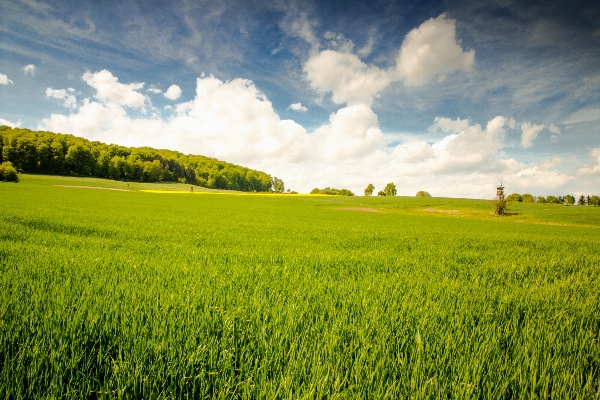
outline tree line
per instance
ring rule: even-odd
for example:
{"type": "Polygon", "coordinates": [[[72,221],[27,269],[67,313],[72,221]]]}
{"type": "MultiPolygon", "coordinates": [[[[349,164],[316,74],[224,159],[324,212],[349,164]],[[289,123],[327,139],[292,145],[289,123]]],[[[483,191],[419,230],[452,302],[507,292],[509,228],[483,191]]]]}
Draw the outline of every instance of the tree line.
{"type": "MultiPolygon", "coordinates": [[[[274,187],[273,177],[265,173],[215,159],[198,155],[186,155],[176,151],[155,149],[148,147],[133,148],[93,141],[71,135],[50,132],[0,126],[0,164],[9,162],[18,172],[81,176],[90,176],[124,181],[147,182],[180,182],[209,188],[259,192],[272,191],[274,187]]],[[[275,191],[282,191],[283,181],[277,179],[275,191]]]]}
{"type": "Polygon", "coordinates": [[[332,195],[351,196],[355,196],[355,195],[351,190],[347,189],[338,189],[327,187],[323,189],[315,188],[311,190],[310,194],[319,194],[332,195]]]}
{"type": "Polygon", "coordinates": [[[600,197],[596,195],[588,196],[581,195],[577,200],[573,195],[557,196],[553,196],[551,195],[546,197],[542,196],[534,196],[530,194],[525,194],[521,195],[517,193],[513,193],[506,197],[506,201],[511,202],[530,202],[554,204],[573,205],[579,205],[600,206],[600,197]]]}

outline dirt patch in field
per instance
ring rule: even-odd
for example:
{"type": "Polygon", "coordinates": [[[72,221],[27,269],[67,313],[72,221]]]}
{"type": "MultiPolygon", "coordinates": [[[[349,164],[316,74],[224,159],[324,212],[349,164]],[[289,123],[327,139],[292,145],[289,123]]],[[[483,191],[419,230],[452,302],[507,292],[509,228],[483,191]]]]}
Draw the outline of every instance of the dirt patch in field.
{"type": "Polygon", "coordinates": [[[432,208],[426,208],[428,209],[424,209],[424,211],[432,212],[449,213],[447,214],[456,213],[460,212],[457,210],[440,210],[432,208]]]}
{"type": "Polygon", "coordinates": [[[358,211],[361,212],[372,212],[377,213],[381,211],[375,209],[369,208],[358,208],[346,207],[344,208],[338,208],[338,210],[358,211]]]}
{"type": "Polygon", "coordinates": [[[128,189],[110,188],[104,187],[84,186],[64,185],[53,185],[58,187],[75,188],[95,189],[103,190],[122,191],[126,192],[130,192],[133,190],[128,189]]]}

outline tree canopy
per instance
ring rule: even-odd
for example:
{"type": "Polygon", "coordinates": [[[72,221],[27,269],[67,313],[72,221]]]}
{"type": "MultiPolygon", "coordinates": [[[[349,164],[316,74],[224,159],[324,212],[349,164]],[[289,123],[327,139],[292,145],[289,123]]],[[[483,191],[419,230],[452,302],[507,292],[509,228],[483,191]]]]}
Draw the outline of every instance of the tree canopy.
{"type": "Polygon", "coordinates": [[[506,201],[509,202],[521,202],[523,201],[523,197],[520,194],[516,193],[512,193],[506,197],[506,201]]]}
{"type": "Polygon", "coordinates": [[[348,189],[338,189],[327,187],[323,189],[316,188],[311,191],[310,194],[320,194],[333,195],[350,196],[354,196],[355,194],[351,191],[348,189]]]}
{"type": "Polygon", "coordinates": [[[274,183],[270,175],[265,173],[215,159],[198,155],[185,154],[175,151],[147,147],[133,148],[93,141],[72,135],[0,126],[0,163],[9,161],[18,170],[23,172],[62,175],[89,176],[127,181],[160,182],[181,182],[209,188],[245,191],[271,191],[274,183]]]}
{"type": "Polygon", "coordinates": [[[396,196],[397,192],[396,187],[394,183],[388,183],[383,190],[386,196],[396,196]]]}

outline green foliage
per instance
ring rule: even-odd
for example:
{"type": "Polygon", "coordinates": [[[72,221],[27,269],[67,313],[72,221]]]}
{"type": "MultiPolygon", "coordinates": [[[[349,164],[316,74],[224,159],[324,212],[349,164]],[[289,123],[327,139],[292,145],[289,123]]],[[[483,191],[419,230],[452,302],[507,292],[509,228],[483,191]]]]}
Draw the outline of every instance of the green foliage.
{"type": "Polygon", "coordinates": [[[472,211],[480,210],[489,217],[486,201],[443,199],[187,194],[163,194],[68,188],[53,185],[101,185],[100,180],[33,176],[16,185],[0,185],[0,399],[36,398],[345,399],[595,399],[600,389],[599,365],[600,299],[600,213],[594,207],[543,207],[519,202],[519,218],[474,219],[472,211]],[[422,212],[425,205],[456,210],[469,209],[463,214],[422,212]],[[352,212],[352,207],[377,207],[381,213],[352,212]],[[540,214],[536,223],[526,223],[528,209],[540,214]],[[542,224],[560,214],[564,224],[542,224]]]}
{"type": "Polygon", "coordinates": [[[538,196],[537,199],[537,203],[546,203],[547,201],[547,199],[543,196],[538,196]]]}
{"type": "Polygon", "coordinates": [[[586,205],[586,198],[583,196],[585,195],[581,195],[578,200],[578,205],[586,205]]]}
{"type": "Polygon", "coordinates": [[[506,201],[509,203],[514,202],[521,202],[523,201],[523,197],[519,194],[517,193],[513,193],[506,197],[506,201]]]}
{"type": "Polygon", "coordinates": [[[322,194],[328,195],[349,196],[356,196],[353,192],[348,189],[338,189],[327,187],[323,189],[320,189],[316,188],[311,191],[310,194],[322,194]]]}
{"type": "Polygon", "coordinates": [[[397,191],[396,187],[394,183],[388,183],[383,190],[386,196],[396,196],[397,192],[397,191]]]}
{"type": "Polygon", "coordinates": [[[285,186],[284,181],[276,177],[273,177],[272,182],[272,187],[275,192],[279,193],[283,193],[285,190],[285,186]]]}
{"type": "Polygon", "coordinates": [[[424,191],[418,191],[415,197],[419,197],[428,198],[432,197],[428,192],[424,191]]]}
{"type": "Polygon", "coordinates": [[[371,182],[364,190],[364,195],[367,196],[371,196],[373,193],[375,188],[373,184],[371,182]]]}
{"type": "Polygon", "coordinates": [[[507,200],[505,199],[497,199],[493,201],[494,208],[493,213],[496,215],[500,216],[508,214],[508,207],[507,200]]]}
{"type": "Polygon", "coordinates": [[[547,196],[546,201],[548,203],[554,204],[558,204],[560,203],[560,199],[558,197],[550,195],[551,196],[547,196]]]}
{"type": "Polygon", "coordinates": [[[386,192],[382,190],[381,190],[376,194],[379,196],[386,196],[386,192]]]}
{"type": "Polygon", "coordinates": [[[564,203],[567,205],[574,205],[575,203],[575,197],[571,195],[566,195],[564,198],[564,203]]]}
{"type": "Polygon", "coordinates": [[[535,197],[530,194],[523,194],[522,197],[522,201],[525,202],[534,203],[535,201],[535,197]]]}
{"type": "Polygon", "coordinates": [[[20,179],[16,169],[13,166],[11,162],[7,161],[1,163],[0,166],[0,181],[13,182],[18,183],[20,179]]]}
{"type": "Polygon", "coordinates": [[[10,161],[18,171],[79,176],[89,176],[137,182],[182,182],[210,188],[261,192],[270,191],[272,187],[271,177],[265,173],[203,156],[187,155],[174,151],[148,148],[132,148],[89,141],[83,138],[67,135],[1,126],[0,131],[0,161],[10,161]]]}
{"type": "Polygon", "coordinates": [[[588,203],[588,205],[595,206],[600,206],[600,197],[593,195],[590,199],[588,203]]]}

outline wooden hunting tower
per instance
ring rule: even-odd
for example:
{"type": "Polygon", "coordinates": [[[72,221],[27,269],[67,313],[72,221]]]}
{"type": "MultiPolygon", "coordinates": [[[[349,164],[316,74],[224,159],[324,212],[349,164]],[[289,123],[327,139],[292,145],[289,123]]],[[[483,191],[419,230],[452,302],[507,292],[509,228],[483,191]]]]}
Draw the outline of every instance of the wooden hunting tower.
{"type": "Polygon", "coordinates": [[[499,187],[498,185],[497,188],[497,198],[499,201],[503,201],[505,200],[504,193],[504,188],[501,180],[499,187]]]}

